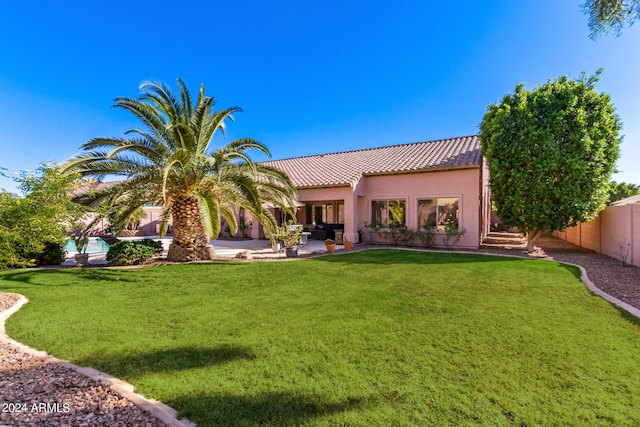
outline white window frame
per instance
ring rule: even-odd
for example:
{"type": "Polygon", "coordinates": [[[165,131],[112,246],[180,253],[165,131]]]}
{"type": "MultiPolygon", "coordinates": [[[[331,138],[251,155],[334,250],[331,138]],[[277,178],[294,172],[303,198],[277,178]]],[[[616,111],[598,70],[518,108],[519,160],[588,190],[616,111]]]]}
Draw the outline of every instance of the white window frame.
{"type": "Polygon", "coordinates": [[[416,215],[416,224],[417,228],[421,228],[420,221],[420,201],[427,200],[434,200],[436,205],[436,218],[435,231],[440,232],[444,232],[446,226],[442,225],[442,226],[438,224],[438,205],[439,207],[438,199],[458,199],[458,211],[457,213],[458,229],[460,229],[462,221],[462,195],[440,195],[438,196],[422,196],[416,197],[416,203],[415,207],[416,215]]]}
{"type": "Polygon", "coordinates": [[[373,202],[387,202],[387,211],[389,211],[389,202],[394,201],[404,201],[404,227],[407,227],[408,213],[409,205],[407,197],[390,197],[388,198],[371,198],[369,201],[370,214],[369,217],[371,221],[370,225],[373,227],[374,226],[378,225],[383,228],[389,228],[389,224],[374,224],[373,220],[374,215],[373,202]]]}

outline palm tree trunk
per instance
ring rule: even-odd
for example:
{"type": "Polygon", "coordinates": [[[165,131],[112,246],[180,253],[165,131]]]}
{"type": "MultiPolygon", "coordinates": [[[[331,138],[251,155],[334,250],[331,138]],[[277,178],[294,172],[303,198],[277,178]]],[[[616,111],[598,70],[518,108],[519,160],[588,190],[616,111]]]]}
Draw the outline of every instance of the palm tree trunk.
{"type": "Polygon", "coordinates": [[[174,200],[172,207],[172,211],[174,235],[173,241],[169,248],[167,260],[177,262],[211,260],[215,258],[215,253],[213,247],[210,243],[210,239],[204,228],[198,206],[198,202],[196,198],[187,198],[185,199],[174,200]]]}

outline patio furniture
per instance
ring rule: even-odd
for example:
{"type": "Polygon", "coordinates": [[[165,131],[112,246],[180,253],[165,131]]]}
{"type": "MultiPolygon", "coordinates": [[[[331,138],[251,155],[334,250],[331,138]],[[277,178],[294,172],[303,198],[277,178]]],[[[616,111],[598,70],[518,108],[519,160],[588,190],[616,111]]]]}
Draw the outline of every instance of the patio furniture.
{"type": "Polygon", "coordinates": [[[327,223],[320,226],[316,226],[316,230],[311,230],[311,238],[317,240],[336,239],[336,230],[344,230],[344,224],[337,224],[327,223]]]}

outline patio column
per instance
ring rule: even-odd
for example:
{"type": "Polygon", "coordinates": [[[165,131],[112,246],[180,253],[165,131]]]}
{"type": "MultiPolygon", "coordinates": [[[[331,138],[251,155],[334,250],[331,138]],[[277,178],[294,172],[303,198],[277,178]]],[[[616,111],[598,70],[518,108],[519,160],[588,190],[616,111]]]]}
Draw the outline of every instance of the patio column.
{"type": "Polygon", "coordinates": [[[347,240],[355,243],[359,243],[357,230],[358,228],[357,220],[358,216],[357,207],[357,196],[353,192],[350,197],[344,197],[344,236],[347,240]]]}

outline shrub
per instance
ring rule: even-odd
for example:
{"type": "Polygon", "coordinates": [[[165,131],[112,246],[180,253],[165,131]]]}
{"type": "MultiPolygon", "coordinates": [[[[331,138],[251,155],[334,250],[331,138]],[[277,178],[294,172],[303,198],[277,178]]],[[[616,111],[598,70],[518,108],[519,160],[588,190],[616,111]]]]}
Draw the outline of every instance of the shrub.
{"type": "Polygon", "coordinates": [[[160,254],[163,250],[163,245],[161,241],[155,241],[151,239],[145,239],[138,241],[138,243],[154,248],[155,252],[160,254]]]}
{"type": "Polygon", "coordinates": [[[436,234],[435,227],[431,226],[423,226],[422,229],[417,230],[415,234],[417,239],[421,242],[423,246],[430,248],[436,247],[436,234]]]}
{"type": "Polygon", "coordinates": [[[110,248],[106,256],[107,262],[114,265],[137,265],[151,260],[158,249],[158,243],[161,251],[162,246],[162,242],[155,242],[149,239],[145,239],[140,241],[123,241],[113,244],[110,248]]]}
{"type": "Polygon", "coordinates": [[[462,237],[466,233],[466,229],[458,229],[458,227],[455,223],[451,222],[446,224],[445,229],[445,235],[443,239],[443,244],[444,242],[446,248],[450,249],[458,243],[462,237]]]}
{"type": "Polygon", "coordinates": [[[66,252],[61,244],[54,242],[48,242],[44,244],[44,249],[40,253],[36,254],[31,254],[26,258],[34,258],[37,266],[54,265],[60,265],[65,261],[66,257],[66,252]]]}

